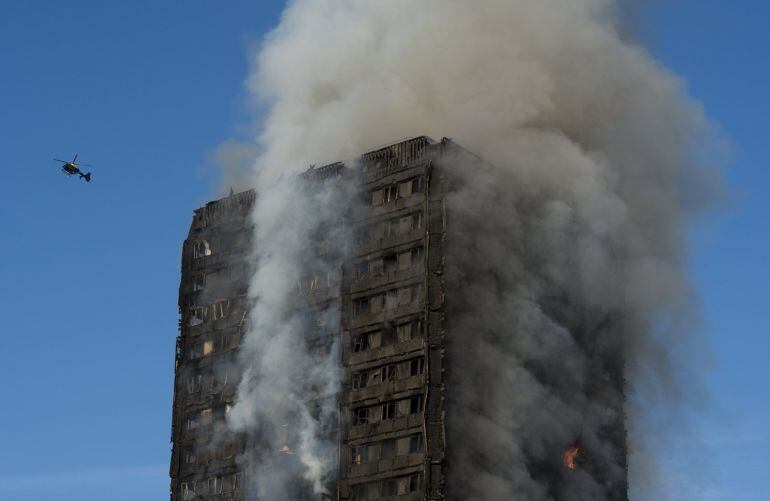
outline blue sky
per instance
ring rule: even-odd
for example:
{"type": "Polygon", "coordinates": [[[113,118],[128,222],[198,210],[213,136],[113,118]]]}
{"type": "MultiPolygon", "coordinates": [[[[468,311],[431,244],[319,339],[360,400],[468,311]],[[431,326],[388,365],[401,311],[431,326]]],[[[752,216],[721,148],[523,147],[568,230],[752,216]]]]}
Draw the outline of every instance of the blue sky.
{"type": "MultiPolygon", "coordinates": [[[[276,24],[283,1],[180,2],[26,1],[7,2],[0,17],[0,143],[3,159],[0,187],[3,217],[0,299],[0,378],[6,382],[0,415],[0,500],[104,500],[156,500],[167,499],[170,420],[180,254],[193,209],[214,196],[218,177],[209,160],[212,151],[227,138],[247,135],[252,124],[243,83],[248,70],[248,53],[268,28],[276,24]],[[51,158],[70,158],[78,151],[83,162],[94,163],[94,182],[87,184],[61,175],[51,158]]],[[[690,499],[766,500],[767,452],[770,447],[770,370],[767,363],[770,339],[764,316],[768,309],[768,257],[770,253],[766,117],[770,115],[766,93],[770,83],[767,59],[769,5],[758,0],[653,2],[641,10],[640,33],[655,55],[687,80],[692,95],[703,102],[708,114],[732,143],[733,161],[725,174],[733,193],[729,207],[704,219],[693,232],[692,272],[702,301],[703,328],[711,342],[714,364],[708,375],[712,398],[694,427],[698,439],[689,450],[667,451],[676,469],[693,457],[708,457],[709,471],[695,475],[690,499]]]]}

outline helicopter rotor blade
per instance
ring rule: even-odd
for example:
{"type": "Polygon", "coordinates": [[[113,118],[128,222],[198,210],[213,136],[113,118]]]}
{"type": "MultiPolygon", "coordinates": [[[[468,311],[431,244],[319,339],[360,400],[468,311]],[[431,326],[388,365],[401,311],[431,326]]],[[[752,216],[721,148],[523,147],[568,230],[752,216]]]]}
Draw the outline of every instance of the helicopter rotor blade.
{"type": "Polygon", "coordinates": [[[80,163],[82,164],[76,164],[80,167],[93,167],[93,165],[91,164],[86,164],[80,163]]]}
{"type": "Polygon", "coordinates": [[[53,159],[53,160],[63,163],[68,163],[70,162],[58,159],[53,159]]]}
{"type": "Polygon", "coordinates": [[[77,162],[76,161],[78,156],[77,152],[72,162],[73,164],[77,162]]]}

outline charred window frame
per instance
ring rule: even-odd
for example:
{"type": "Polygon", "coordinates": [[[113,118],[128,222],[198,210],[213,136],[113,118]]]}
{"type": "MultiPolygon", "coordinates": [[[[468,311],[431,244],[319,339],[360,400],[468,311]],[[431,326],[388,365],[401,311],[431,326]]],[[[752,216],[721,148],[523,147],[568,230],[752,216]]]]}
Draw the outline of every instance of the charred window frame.
{"type": "Polygon", "coordinates": [[[381,409],[382,411],[382,415],[381,420],[383,421],[395,419],[397,416],[397,402],[387,402],[382,405],[381,409]]]}
{"type": "Polygon", "coordinates": [[[181,482],[181,495],[183,500],[190,500],[195,498],[196,494],[196,481],[190,482],[181,482]]]}
{"type": "Polygon", "coordinates": [[[422,176],[414,177],[411,181],[411,192],[412,194],[416,194],[422,192],[422,176]]]}
{"type": "Polygon", "coordinates": [[[411,266],[415,266],[419,265],[423,263],[423,258],[424,252],[422,246],[418,246],[411,250],[411,266]]]}
{"type": "Polygon", "coordinates": [[[410,415],[418,414],[418,413],[422,412],[422,395],[418,395],[410,398],[409,401],[409,411],[410,415]]]}
{"type": "Polygon", "coordinates": [[[424,369],[424,358],[418,358],[410,360],[409,365],[409,373],[410,377],[418,376],[422,374],[424,369]]]}
{"type": "Polygon", "coordinates": [[[362,297],[357,299],[353,303],[353,318],[370,312],[370,302],[369,297],[362,297]]]}
{"type": "Polygon", "coordinates": [[[209,243],[205,240],[195,240],[193,243],[193,258],[198,259],[206,257],[212,255],[211,249],[209,243]]]}
{"type": "Polygon", "coordinates": [[[187,381],[187,390],[188,394],[193,394],[199,392],[201,388],[201,383],[202,375],[199,374],[188,376],[187,381]]]}
{"type": "Polygon", "coordinates": [[[397,269],[398,261],[397,256],[394,252],[393,254],[388,254],[383,257],[383,269],[385,273],[395,272],[397,269]]]}
{"type": "Polygon", "coordinates": [[[353,389],[361,389],[367,387],[368,379],[369,376],[368,371],[365,370],[361,371],[357,371],[352,374],[351,385],[353,389]]]}
{"type": "Polygon", "coordinates": [[[368,424],[369,420],[369,408],[364,407],[355,409],[353,411],[353,425],[358,426],[368,424]]]}
{"type": "Polygon", "coordinates": [[[356,465],[367,464],[367,446],[351,446],[351,464],[356,465]]]}
{"type": "Polygon", "coordinates": [[[352,349],[353,353],[358,353],[369,349],[369,335],[365,333],[363,334],[354,335],[352,341],[352,345],[353,343],[352,349]]]}
{"type": "Polygon", "coordinates": [[[353,276],[354,280],[359,280],[363,279],[368,278],[369,272],[369,260],[363,260],[356,263],[353,268],[353,276]]]}
{"type": "Polygon", "coordinates": [[[191,274],[191,290],[193,293],[198,292],[203,290],[205,286],[205,274],[201,273],[191,274]]]}

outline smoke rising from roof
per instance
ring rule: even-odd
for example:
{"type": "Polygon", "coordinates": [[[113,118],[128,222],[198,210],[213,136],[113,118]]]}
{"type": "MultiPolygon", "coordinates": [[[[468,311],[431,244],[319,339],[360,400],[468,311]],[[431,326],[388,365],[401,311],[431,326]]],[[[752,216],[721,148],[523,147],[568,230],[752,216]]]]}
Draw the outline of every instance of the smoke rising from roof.
{"type": "MultiPolygon", "coordinates": [[[[584,478],[574,499],[608,498],[626,466],[611,442],[601,438],[602,426],[622,418],[623,395],[616,383],[618,367],[625,361],[632,495],[661,498],[635,481],[651,464],[648,416],[679,400],[692,375],[689,361],[677,356],[696,344],[689,327],[693,295],[684,270],[687,225],[709,202],[710,188],[694,154],[709,130],[698,105],[687,98],[681,82],[639,46],[619,36],[615,2],[608,0],[425,0],[418,1],[294,0],[286,8],[279,26],[266,38],[249,83],[256,97],[270,108],[258,141],[262,153],[254,164],[254,183],[261,198],[255,209],[257,269],[251,292],[264,325],[251,333],[256,346],[281,329],[286,318],[273,316],[289,299],[281,284],[307,244],[291,226],[307,227],[302,218],[290,218],[296,192],[278,188],[283,177],[300,172],[309,164],[350,158],[387,140],[416,135],[450,136],[496,168],[459,162],[452,179],[456,191],[447,198],[450,222],[449,249],[467,268],[450,270],[447,280],[458,299],[452,311],[461,329],[480,333],[473,350],[491,362],[485,369],[453,367],[449,381],[455,385],[454,409],[463,409],[448,426],[467,429],[467,440],[449,446],[450,484],[462,499],[558,498],[532,466],[562,440],[564,451],[580,439],[582,448],[592,448],[612,479],[606,485],[596,478],[584,478]],[[266,251],[258,246],[283,235],[280,246],[266,251]],[[278,304],[261,311],[259,303],[275,297],[278,304]],[[479,388],[490,388],[483,402],[476,400],[479,388]],[[591,382],[608,376],[606,385],[591,382]]],[[[264,404],[261,388],[243,385],[241,396],[255,409],[264,404]]],[[[271,364],[285,368],[293,362],[281,351],[271,354],[271,364]]],[[[330,472],[307,464],[307,474],[317,482],[330,472]]]]}

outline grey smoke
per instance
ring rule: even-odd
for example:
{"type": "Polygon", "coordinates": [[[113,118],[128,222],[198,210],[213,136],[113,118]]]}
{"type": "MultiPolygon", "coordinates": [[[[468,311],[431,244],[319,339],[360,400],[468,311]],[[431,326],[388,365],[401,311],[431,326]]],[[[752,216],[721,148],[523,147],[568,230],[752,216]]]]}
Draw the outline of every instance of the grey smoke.
{"type": "MultiPolygon", "coordinates": [[[[448,304],[456,322],[448,334],[451,343],[477,332],[470,349],[489,364],[476,368],[457,362],[449,371],[454,414],[448,421],[448,435],[460,437],[449,451],[450,485],[460,499],[546,499],[565,496],[536,475],[531,463],[579,439],[611,473],[608,485],[582,472],[570,499],[608,498],[622,476],[620,452],[600,431],[622,416],[622,392],[613,382],[593,383],[625,363],[632,497],[658,499],[667,495],[650,487],[656,480],[642,477],[650,468],[658,435],[649,433],[650,416],[670,411],[691,388],[692,362],[678,356],[696,344],[689,326],[693,294],[684,269],[687,225],[708,202],[708,186],[695,154],[708,130],[699,106],[686,96],[682,83],[638,45],[619,36],[616,2],[609,0],[436,0],[375,2],[360,0],[294,0],[289,3],[278,26],[266,39],[249,82],[257,100],[269,107],[251,180],[259,193],[254,213],[257,269],[249,292],[255,304],[245,361],[251,372],[241,385],[235,414],[239,429],[279,425],[289,412],[303,413],[316,389],[306,388],[309,355],[299,350],[289,302],[312,231],[322,219],[335,221],[333,203],[325,213],[323,197],[305,203],[287,179],[314,163],[350,158],[389,139],[419,135],[450,136],[495,167],[490,169],[460,156],[449,176],[455,191],[448,196],[448,253],[467,265],[447,270],[448,304]],[[607,363],[595,374],[595,357],[607,363]],[[319,220],[306,216],[320,210],[319,220]]],[[[301,420],[303,473],[319,488],[334,470],[318,447],[320,422],[313,418],[301,420]]],[[[331,401],[339,380],[331,361],[319,372],[331,401]]]]}

